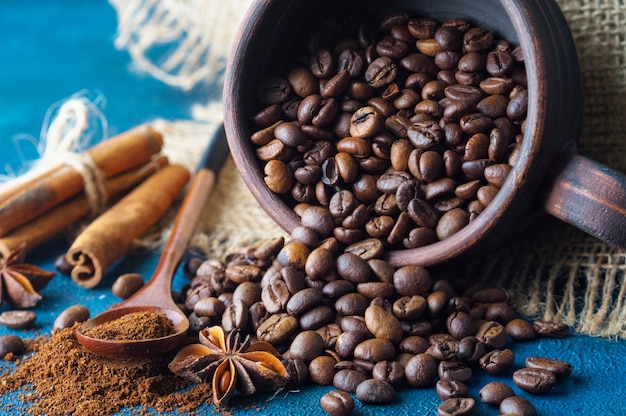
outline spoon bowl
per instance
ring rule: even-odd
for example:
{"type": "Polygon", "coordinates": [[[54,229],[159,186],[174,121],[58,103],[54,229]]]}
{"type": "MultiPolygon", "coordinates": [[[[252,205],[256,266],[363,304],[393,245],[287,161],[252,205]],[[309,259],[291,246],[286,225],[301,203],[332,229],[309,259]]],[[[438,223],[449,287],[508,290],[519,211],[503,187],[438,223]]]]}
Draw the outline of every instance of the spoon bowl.
{"type": "Polygon", "coordinates": [[[101,355],[125,355],[132,356],[151,355],[158,354],[172,350],[182,343],[186,335],[189,325],[187,317],[177,308],[175,309],[166,307],[150,306],[143,305],[141,306],[133,306],[114,308],[98,315],[94,318],[81,325],[80,330],[76,334],[79,342],[87,348],[101,355]],[[127,314],[135,313],[141,312],[164,313],[173,324],[174,328],[174,332],[170,335],[163,337],[150,339],[127,341],[106,340],[94,338],[84,335],[86,331],[110,321],[116,320],[127,314]]]}
{"type": "Polygon", "coordinates": [[[145,286],[128,299],[82,324],[76,331],[77,340],[84,346],[95,353],[110,356],[142,356],[161,353],[172,350],[180,345],[185,339],[189,325],[187,317],[174,302],[171,295],[171,282],[177,267],[188,249],[189,243],[196,230],[196,226],[216,181],[217,174],[227,156],[228,150],[223,127],[220,127],[210,141],[178,213],[171,232],[152,277],[145,286]],[[89,337],[85,331],[108,322],[114,321],[125,315],[137,312],[164,313],[174,326],[174,333],[165,337],[134,340],[111,340],[89,337]]]}

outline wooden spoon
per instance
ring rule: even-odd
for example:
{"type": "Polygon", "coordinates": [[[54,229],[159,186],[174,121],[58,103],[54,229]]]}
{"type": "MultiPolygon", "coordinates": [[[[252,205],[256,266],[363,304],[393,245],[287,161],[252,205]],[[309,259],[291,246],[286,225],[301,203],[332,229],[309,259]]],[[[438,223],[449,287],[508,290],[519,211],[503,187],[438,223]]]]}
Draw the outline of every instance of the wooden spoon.
{"type": "Polygon", "coordinates": [[[162,253],[153,275],[144,287],[122,303],[116,305],[82,324],[76,331],[77,338],[81,344],[93,352],[103,355],[117,356],[126,355],[133,356],[162,353],[177,348],[185,338],[189,325],[187,317],[177,306],[171,297],[171,284],[173,276],[179,264],[186,253],[189,243],[195,232],[198,220],[216,181],[217,174],[227,156],[228,148],[223,127],[220,126],[209,144],[178,213],[170,235],[162,253]],[[108,340],[89,337],[84,333],[89,329],[119,318],[128,313],[147,312],[164,313],[174,324],[174,333],[165,337],[130,341],[108,340]]]}

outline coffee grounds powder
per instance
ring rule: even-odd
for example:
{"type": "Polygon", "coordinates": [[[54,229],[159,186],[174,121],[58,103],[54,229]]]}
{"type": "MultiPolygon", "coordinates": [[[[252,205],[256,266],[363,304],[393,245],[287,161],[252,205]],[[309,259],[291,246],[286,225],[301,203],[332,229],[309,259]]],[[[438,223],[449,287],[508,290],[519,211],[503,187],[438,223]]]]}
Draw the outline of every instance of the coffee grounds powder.
{"type": "Polygon", "coordinates": [[[84,335],[92,338],[104,340],[131,341],[160,338],[174,334],[175,330],[173,323],[164,313],[146,312],[136,312],[123,315],[116,319],[99,325],[84,331],[84,335]]]}
{"type": "Polygon", "coordinates": [[[50,337],[27,341],[27,347],[34,352],[30,356],[16,361],[14,370],[2,375],[0,381],[0,395],[21,390],[20,398],[25,407],[11,411],[27,412],[34,415],[102,415],[113,414],[128,407],[132,413],[144,415],[170,411],[192,412],[204,403],[211,402],[210,386],[205,384],[193,384],[174,375],[166,367],[172,357],[166,354],[157,358],[110,358],[97,355],[81,345],[75,337],[76,326],[54,332],[50,337]]]}

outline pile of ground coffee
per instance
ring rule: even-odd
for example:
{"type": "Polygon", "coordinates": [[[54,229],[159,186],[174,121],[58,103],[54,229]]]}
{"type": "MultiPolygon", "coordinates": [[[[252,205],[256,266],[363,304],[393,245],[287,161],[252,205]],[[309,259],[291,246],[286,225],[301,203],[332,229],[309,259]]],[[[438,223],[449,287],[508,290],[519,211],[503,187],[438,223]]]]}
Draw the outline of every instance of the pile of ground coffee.
{"type": "Polygon", "coordinates": [[[172,357],[164,356],[157,358],[109,358],[98,355],[88,350],[79,343],[75,335],[76,326],[57,331],[45,342],[40,338],[27,342],[29,349],[34,350],[34,354],[17,362],[15,369],[2,375],[0,385],[0,394],[16,391],[24,391],[19,395],[25,406],[20,409],[12,408],[5,411],[28,413],[33,415],[56,414],[96,415],[113,414],[125,408],[134,409],[138,415],[176,410],[190,412],[212,399],[210,389],[204,384],[194,385],[170,373],[166,366],[172,357]]]}
{"type": "Polygon", "coordinates": [[[126,314],[112,321],[106,322],[89,329],[84,332],[85,335],[92,338],[105,340],[130,341],[134,341],[160,338],[174,334],[175,330],[172,321],[164,314],[144,311],[126,314]]]}

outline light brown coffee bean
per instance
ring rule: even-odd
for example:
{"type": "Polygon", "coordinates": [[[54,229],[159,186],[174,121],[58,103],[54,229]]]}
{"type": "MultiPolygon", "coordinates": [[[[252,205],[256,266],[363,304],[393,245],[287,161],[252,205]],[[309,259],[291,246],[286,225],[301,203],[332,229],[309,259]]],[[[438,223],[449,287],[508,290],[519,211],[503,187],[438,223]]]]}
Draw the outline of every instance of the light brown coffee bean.
{"type": "Polygon", "coordinates": [[[365,312],[365,322],[368,329],[376,338],[384,339],[392,342],[395,344],[399,343],[402,338],[403,332],[400,321],[390,312],[378,306],[369,306],[365,312]]]}
{"type": "Polygon", "coordinates": [[[17,329],[28,329],[32,328],[37,317],[36,313],[32,311],[20,310],[8,310],[0,313],[0,324],[8,328],[17,329]]]}
{"type": "Polygon", "coordinates": [[[53,324],[53,329],[59,330],[73,326],[76,322],[83,322],[89,319],[90,313],[88,309],[81,305],[77,304],[69,307],[64,310],[58,315],[53,324]]]}
{"type": "Polygon", "coordinates": [[[126,299],[128,298],[144,286],[144,281],[143,277],[139,274],[135,273],[128,273],[119,276],[112,285],[111,290],[114,295],[122,299],[126,299]]]}

